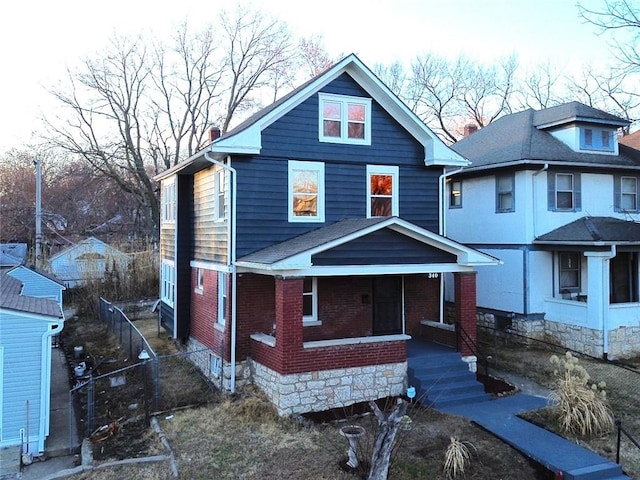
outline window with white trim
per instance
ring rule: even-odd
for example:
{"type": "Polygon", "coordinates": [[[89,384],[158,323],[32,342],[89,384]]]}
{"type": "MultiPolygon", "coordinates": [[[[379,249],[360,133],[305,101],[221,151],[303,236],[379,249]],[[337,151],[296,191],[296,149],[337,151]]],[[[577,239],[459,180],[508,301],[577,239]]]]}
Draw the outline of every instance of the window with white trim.
{"type": "Polygon", "coordinates": [[[315,323],[318,322],[318,309],[317,286],[317,277],[305,277],[303,284],[303,324],[315,323]]]}
{"type": "Polygon", "coordinates": [[[614,181],[614,191],[615,197],[614,201],[615,211],[620,212],[631,212],[636,213],[639,211],[638,198],[638,177],[632,176],[615,176],[614,181]]]}
{"type": "Polygon", "coordinates": [[[203,293],[204,289],[204,270],[201,268],[197,267],[196,270],[196,281],[195,292],[201,294],[203,293]]]}
{"type": "Polygon", "coordinates": [[[320,162],[307,162],[290,160],[288,164],[288,218],[289,222],[324,222],[324,208],[325,196],[324,173],[324,163],[320,162]]]}
{"type": "Polygon", "coordinates": [[[559,288],[561,294],[566,294],[579,292],[581,287],[580,261],[580,254],[576,252],[561,252],[559,255],[559,288]]]}
{"type": "Polygon", "coordinates": [[[319,93],[319,138],[320,142],[347,143],[365,145],[371,145],[371,99],[367,98],[331,94],[319,93]]]}
{"type": "Polygon", "coordinates": [[[399,170],[397,166],[387,166],[367,165],[367,218],[376,217],[380,217],[399,216],[399,201],[398,184],[399,170]]]}
{"type": "Polygon", "coordinates": [[[503,213],[515,211],[514,202],[514,192],[515,178],[514,174],[503,174],[499,175],[496,175],[496,213],[503,213]]]}
{"type": "Polygon", "coordinates": [[[221,221],[226,219],[227,203],[227,198],[226,193],[227,189],[226,182],[226,171],[221,168],[215,172],[214,189],[215,187],[215,199],[216,203],[214,216],[216,221],[221,221]]]}
{"type": "Polygon", "coordinates": [[[548,184],[548,209],[552,211],[569,211],[571,212],[580,211],[581,207],[581,177],[580,173],[565,173],[547,172],[548,184]]]}
{"type": "Polygon", "coordinates": [[[227,277],[226,273],[222,272],[218,272],[217,278],[218,286],[218,303],[217,307],[218,313],[217,322],[221,325],[225,325],[226,321],[227,309],[227,277]]]}
{"type": "Polygon", "coordinates": [[[168,223],[175,222],[176,216],[176,199],[177,193],[175,177],[171,177],[162,181],[161,196],[162,223],[168,223]]]}
{"type": "Polygon", "coordinates": [[[462,208],[462,180],[453,180],[449,182],[449,208],[462,208]]]}
{"type": "Polygon", "coordinates": [[[173,306],[175,297],[175,265],[173,261],[163,259],[161,265],[161,300],[168,305],[173,306]]]}

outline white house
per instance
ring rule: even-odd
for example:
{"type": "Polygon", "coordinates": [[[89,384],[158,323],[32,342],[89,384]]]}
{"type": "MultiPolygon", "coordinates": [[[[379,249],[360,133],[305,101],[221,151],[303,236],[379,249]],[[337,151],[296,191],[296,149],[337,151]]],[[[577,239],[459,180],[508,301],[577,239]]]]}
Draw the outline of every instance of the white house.
{"type": "Polygon", "coordinates": [[[61,283],[48,275],[25,266],[21,265],[13,268],[7,272],[8,275],[19,280],[23,283],[22,295],[39,298],[47,298],[55,300],[62,309],[63,303],[63,292],[67,288],[61,283]]]}
{"type": "Polygon", "coordinates": [[[82,285],[82,283],[91,280],[98,280],[104,278],[106,272],[112,271],[114,267],[122,271],[127,269],[131,258],[125,253],[93,237],[90,237],[52,256],[49,260],[49,269],[52,274],[70,288],[82,285]]]}
{"type": "Polygon", "coordinates": [[[23,294],[23,282],[6,274],[0,274],[0,448],[22,446],[23,450],[38,455],[44,452],[46,439],[49,433],[52,337],[62,330],[64,323],[62,310],[59,304],[52,299],[31,297],[23,294]]]}
{"type": "Polygon", "coordinates": [[[619,129],[630,124],[626,120],[576,102],[537,111],[531,109],[503,117],[456,143],[452,148],[472,161],[471,165],[449,173],[446,235],[500,258],[504,265],[491,269],[479,267],[477,297],[479,311],[493,315],[498,327],[509,326],[530,335],[546,335],[566,346],[592,355],[616,358],[640,353],[639,253],[640,249],[640,205],[639,201],[640,151],[618,142],[619,129]]]}

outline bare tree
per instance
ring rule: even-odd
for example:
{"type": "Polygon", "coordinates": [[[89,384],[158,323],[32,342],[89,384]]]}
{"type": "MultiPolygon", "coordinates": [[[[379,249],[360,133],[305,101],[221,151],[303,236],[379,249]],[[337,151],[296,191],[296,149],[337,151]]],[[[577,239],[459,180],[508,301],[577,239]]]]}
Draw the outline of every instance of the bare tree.
{"type": "Polygon", "coordinates": [[[257,108],[270,87],[276,90],[285,80],[282,74],[293,56],[288,31],[278,22],[264,16],[259,12],[240,7],[232,14],[221,12],[218,24],[194,33],[183,23],[170,43],[152,42],[144,38],[114,38],[104,52],[84,60],[77,70],[69,70],[66,84],[51,91],[62,107],[57,116],[46,118],[48,144],[85,160],[96,172],[106,176],[135,199],[141,212],[149,235],[158,235],[159,205],[152,176],[190,156],[203,146],[209,129],[214,123],[226,132],[235,119],[257,108]]]}
{"type": "Polygon", "coordinates": [[[557,70],[549,61],[545,63],[534,65],[528,70],[520,84],[520,89],[517,95],[519,102],[519,108],[523,108],[544,109],[558,104],[562,102],[560,92],[563,87],[561,74],[557,70]]]}

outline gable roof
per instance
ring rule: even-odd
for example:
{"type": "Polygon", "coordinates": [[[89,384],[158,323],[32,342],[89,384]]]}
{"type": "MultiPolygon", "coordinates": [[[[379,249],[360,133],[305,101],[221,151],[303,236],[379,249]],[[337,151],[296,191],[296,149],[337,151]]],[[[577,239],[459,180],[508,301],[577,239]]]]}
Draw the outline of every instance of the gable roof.
{"type": "MultiPolygon", "coordinates": [[[[350,54],[322,73],[308,81],[272,104],[262,109],[213,142],[205,150],[221,156],[232,154],[259,154],[262,146],[261,136],[263,130],[344,73],[350,75],[369,95],[419,142],[424,146],[425,158],[425,165],[463,166],[469,163],[464,157],[454,151],[435,135],[417,115],[413,112],[354,54],[350,54]]],[[[185,169],[202,168],[203,151],[200,151],[189,159],[154,177],[156,181],[160,180],[185,169]]]]}
{"type": "Polygon", "coordinates": [[[66,286],[60,281],[51,275],[27,266],[21,265],[22,266],[17,266],[8,270],[7,273],[10,277],[22,271],[27,272],[30,274],[38,276],[46,280],[59,286],[62,290],[66,290],[66,286]]]}
{"type": "Polygon", "coordinates": [[[27,243],[7,243],[5,244],[0,244],[0,267],[13,266],[21,265],[25,263],[27,256],[27,243]]]}
{"type": "Polygon", "coordinates": [[[105,254],[112,257],[123,258],[128,258],[129,256],[125,253],[94,237],[90,237],[81,241],[62,250],[49,258],[49,263],[53,262],[60,257],[66,255],[75,250],[80,250],[85,252],[80,255],[86,256],[83,258],[88,258],[87,255],[91,255],[95,249],[104,249],[105,254]]]}
{"type": "Polygon", "coordinates": [[[312,267],[312,256],[326,251],[382,229],[388,228],[404,235],[418,242],[430,245],[456,256],[458,264],[465,267],[498,264],[499,260],[491,256],[429,231],[396,217],[370,218],[346,219],[320,228],[278,244],[273,245],[238,259],[237,263],[238,267],[266,271],[273,271],[307,269],[312,267]]]}
{"type": "Polygon", "coordinates": [[[61,307],[54,300],[21,295],[22,287],[22,282],[6,274],[0,274],[0,309],[12,310],[29,314],[36,314],[58,318],[63,318],[61,307]]]}
{"type": "Polygon", "coordinates": [[[590,245],[633,244],[640,244],[640,222],[628,221],[610,217],[594,217],[586,216],[581,218],[538,237],[534,242],[540,244],[586,244],[590,245]]]}
{"type": "Polygon", "coordinates": [[[535,165],[584,166],[614,168],[640,168],[640,151],[625,145],[619,145],[619,155],[576,152],[546,131],[551,126],[582,121],[601,123],[611,126],[621,126],[630,123],[625,120],[576,102],[538,111],[531,109],[501,117],[487,126],[453,144],[452,148],[471,160],[471,166],[463,168],[465,172],[521,165],[535,165]]]}

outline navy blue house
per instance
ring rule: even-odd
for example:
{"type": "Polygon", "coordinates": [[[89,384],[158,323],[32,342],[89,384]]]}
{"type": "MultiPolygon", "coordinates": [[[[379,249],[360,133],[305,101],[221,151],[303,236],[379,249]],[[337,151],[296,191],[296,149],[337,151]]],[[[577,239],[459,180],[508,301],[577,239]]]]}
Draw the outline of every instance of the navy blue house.
{"type": "Polygon", "coordinates": [[[425,332],[437,332],[445,320],[442,306],[444,273],[454,276],[456,293],[454,322],[475,334],[475,266],[495,264],[498,260],[439,235],[444,167],[467,165],[467,160],[443,144],[355,55],[351,55],[222,136],[214,133],[211,144],[184,162],[158,176],[162,193],[161,244],[161,322],[192,351],[199,367],[223,388],[234,391],[237,382],[254,382],[262,388],[283,414],[322,410],[401,393],[406,385],[406,341],[425,332]]]}

